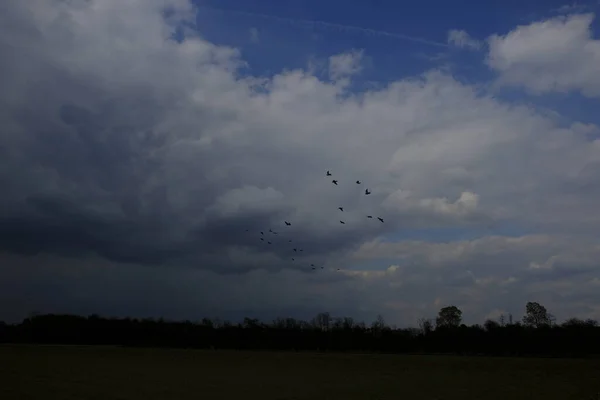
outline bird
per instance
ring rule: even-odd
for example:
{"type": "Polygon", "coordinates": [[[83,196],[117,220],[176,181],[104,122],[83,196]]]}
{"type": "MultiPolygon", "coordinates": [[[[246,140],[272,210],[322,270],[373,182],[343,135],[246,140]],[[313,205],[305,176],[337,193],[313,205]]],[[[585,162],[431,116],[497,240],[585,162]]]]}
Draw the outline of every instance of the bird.
{"type": "Polygon", "coordinates": [[[246,228],[246,232],[249,232],[248,228],[247,230],[246,228]]]}
{"type": "Polygon", "coordinates": [[[267,243],[269,244],[273,244],[269,241],[267,243]]]}
{"type": "Polygon", "coordinates": [[[366,189],[365,191],[365,195],[368,195],[372,193],[368,190],[370,189],[366,189]]]}
{"type": "Polygon", "coordinates": [[[312,267],[312,270],[315,270],[315,267],[312,267]]]}
{"type": "Polygon", "coordinates": [[[314,267],[314,264],[311,264],[311,267],[314,267]]]}
{"type": "Polygon", "coordinates": [[[360,180],[358,180],[357,179],[356,184],[361,184],[360,180]]]}
{"type": "Polygon", "coordinates": [[[304,250],[302,249],[298,250],[301,252],[304,250]]]}
{"type": "Polygon", "coordinates": [[[345,222],[340,220],[341,225],[342,224],[345,224],[345,222]]]}
{"type": "Polygon", "coordinates": [[[289,240],[289,243],[293,242],[291,241],[293,240],[289,240]]]}
{"type": "Polygon", "coordinates": [[[284,221],[287,226],[290,226],[292,224],[290,222],[284,221]]]}
{"type": "Polygon", "coordinates": [[[336,185],[338,185],[338,181],[336,180],[332,180],[332,183],[336,185]]]}
{"type": "Polygon", "coordinates": [[[344,212],[343,207],[338,207],[339,210],[343,212],[343,210],[344,212]]]}
{"type": "Polygon", "coordinates": [[[322,267],[321,265],[321,269],[324,269],[323,265],[322,267]]]}
{"type": "Polygon", "coordinates": [[[370,215],[368,215],[367,218],[374,218],[370,215]]]}
{"type": "Polygon", "coordinates": [[[260,238],[261,241],[264,241],[264,238],[260,238]]]}
{"type": "Polygon", "coordinates": [[[337,271],[340,271],[340,268],[337,268],[337,271]]]}
{"type": "Polygon", "coordinates": [[[331,176],[332,175],[329,170],[328,170],[326,174],[326,176],[331,176]]]}
{"type": "Polygon", "coordinates": [[[295,248],[292,250],[295,252],[297,252],[297,249],[295,248]]]}
{"type": "Polygon", "coordinates": [[[260,234],[263,235],[264,235],[264,232],[261,231],[260,234]]]}
{"type": "Polygon", "coordinates": [[[272,233],[273,232],[270,228],[269,231],[270,232],[272,233]]]}
{"type": "Polygon", "coordinates": [[[383,224],[384,220],[380,217],[378,217],[378,221],[379,219],[383,224]]]}
{"type": "Polygon", "coordinates": [[[296,259],[292,258],[290,259],[293,261],[296,259]]]}

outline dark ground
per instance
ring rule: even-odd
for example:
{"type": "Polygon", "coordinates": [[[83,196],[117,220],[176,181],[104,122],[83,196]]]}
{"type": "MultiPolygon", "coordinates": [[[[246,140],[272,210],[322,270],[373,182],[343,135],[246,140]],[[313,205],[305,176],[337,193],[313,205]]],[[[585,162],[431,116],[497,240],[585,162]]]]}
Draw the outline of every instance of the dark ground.
{"type": "Polygon", "coordinates": [[[538,399],[583,400],[600,399],[600,360],[500,358],[415,355],[360,355],[151,349],[133,349],[112,347],[0,345],[0,399],[86,400],[91,399],[247,399],[404,399],[538,399]]]}

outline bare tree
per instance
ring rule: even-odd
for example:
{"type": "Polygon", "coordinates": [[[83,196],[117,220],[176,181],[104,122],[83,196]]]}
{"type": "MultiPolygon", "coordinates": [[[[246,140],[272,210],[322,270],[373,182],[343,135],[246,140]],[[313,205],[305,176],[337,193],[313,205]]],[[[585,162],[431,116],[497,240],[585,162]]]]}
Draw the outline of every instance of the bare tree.
{"type": "Polygon", "coordinates": [[[418,321],[419,329],[421,334],[426,335],[433,331],[434,329],[434,324],[432,319],[422,318],[421,317],[418,321]]]}
{"type": "Polygon", "coordinates": [[[378,314],[375,321],[371,324],[371,329],[378,331],[381,331],[385,329],[386,328],[386,324],[385,320],[381,314],[378,314]]]}
{"type": "Polygon", "coordinates": [[[330,327],[331,320],[331,316],[329,312],[318,313],[317,316],[313,319],[313,323],[316,328],[321,330],[324,331],[328,331],[330,327]]]}
{"type": "Polygon", "coordinates": [[[584,328],[586,327],[591,328],[596,327],[598,326],[598,322],[592,319],[589,319],[583,320],[579,318],[569,318],[569,319],[562,323],[562,326],[566,328],[584,328]]]}
{"type": "Polygon", "coordinates": [[[338,330],[339,330],[343,329],[344,323],[344,322],[343,318],[334,318],[333,321],[332,328],[338,330]]]}
{"type": "Polygon", "coordinates": [[[484,324],[486,331],[488,331],[488,332],[498,328],[501,326],[503,326],[502,324],[490,319],[487,319],[484,324]]]}
{"type": "Polygon", "coordinates": [[[258,319],[245,317],[243,322],[242,326],[247,329],[254,329],[260,327],[260,323],[258,319]]]}
{"type": "Polygon", "coordinates": [[[351,330],[355,327],[355,323],[352,317],[344,317],[343,320],[343,328],[347,330],[351,330]]]}

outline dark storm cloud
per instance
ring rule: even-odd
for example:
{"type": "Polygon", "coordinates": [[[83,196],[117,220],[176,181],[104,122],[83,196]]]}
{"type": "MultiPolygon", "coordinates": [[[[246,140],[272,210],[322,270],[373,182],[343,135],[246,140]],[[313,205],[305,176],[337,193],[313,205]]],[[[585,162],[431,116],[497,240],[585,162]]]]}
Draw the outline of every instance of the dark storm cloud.
{"type": "Polygon", "coordinates": [[[170,244],[162,242],[154,233],[160,232],[163,226],[156,221],[134,221],[123,218],[116,220],[100,213],[82,209],[78,204],[59,198],[31,197],[26,200],[26,206],[12,217],[7,217],[0,220],[0,245],[2,249],[23,254],[53,253],[70,256],[86,256],[94,253],[116,261],[158,264],[178,254],[178,248],[163,248],[170,244]]]}
{"type": "MultiPolygon", "coordinates": [[[[149,213],[142,215],[127,216],[127,213],[94,210],[66,198],[42,196],[31,196],[17,209],[12,209],[12,216],[4,216],[0,221],[0,249],[26,254],[51,253],[80,257],[93,254],[97,254],[109,260],[142,264],[162,264],[176,259],[188,260],[199,267],[228,272],[224,263],[233,262],[225,257],[224,249],[230,246],[243,246],[254,251],[269,251],[279,256],[288,266],[291,255],[300,260],[308,256],[324,257],[329,253],[359,243],[363,238],[364,232],[349,230],[341,234],[315,235],[305,228],[285,225],[283,221],[289,207],[279,210],[268,210],[231,216],[208,215],[204,222],[175,237],[171,236],[171,221],[158,214],[149,213]],[[302,253],[293,253],[292,248],[303,249],[302,253]],[[274,245],[269,249],[266,241],[271,241],[274,245]],[[270,233],[270,228],[278,234],[270,233]]],[[[229,265],[231,269],[242,271],[252,268],[273,267],[249,262],[245,265],[229,265]]]]}

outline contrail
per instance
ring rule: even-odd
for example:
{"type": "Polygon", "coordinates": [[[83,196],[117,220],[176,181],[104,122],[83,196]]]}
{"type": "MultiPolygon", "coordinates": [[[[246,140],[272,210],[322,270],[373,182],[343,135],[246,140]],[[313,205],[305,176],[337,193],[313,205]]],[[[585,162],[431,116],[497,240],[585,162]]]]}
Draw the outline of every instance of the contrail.
{"type": "Polygon", "coordinates": [[[255,17],[294,24],[307,26],[314,28],[325,28],[336,29],[340,31],[351,32],[356,32],[372,36],[386,37],[403,40],[439,47],[448,48],[448,44],[427,39],[396,33],[379,30],[348,25],[315,20],[296,19],[265,14],[243,11],[227,9],[223,9],[200,5],[196,7],[213,11],[225,13],[230,13],[255,17]]]}

